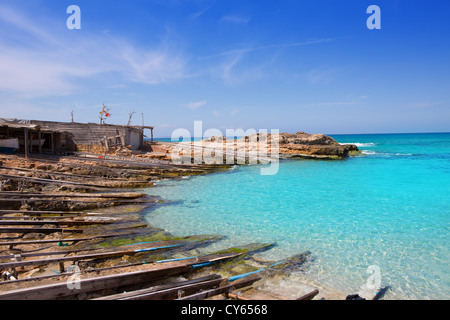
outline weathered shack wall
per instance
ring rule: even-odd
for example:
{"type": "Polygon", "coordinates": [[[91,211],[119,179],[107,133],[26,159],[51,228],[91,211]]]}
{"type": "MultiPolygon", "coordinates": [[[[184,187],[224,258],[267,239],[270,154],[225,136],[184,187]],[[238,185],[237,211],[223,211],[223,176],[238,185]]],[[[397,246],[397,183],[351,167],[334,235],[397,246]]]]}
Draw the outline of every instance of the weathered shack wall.
{"type": "Polygon", "coordinates": [[[44,126],[55,130],[67,132],[67,146],[69,150],[73,150],[88,151],[98,153],[104,151],[101,147],[105,137],[110,138],[118,136],[123,136],[127,144],[131,146],[132,149],[136,150],[141,147],[140,140],[135,137],[143,135],[143,130],[124,126],[112,125],[105,124],[103,125],[91,123],[73,123],[57,122],[30,120],[34,124],[44,126]]]}

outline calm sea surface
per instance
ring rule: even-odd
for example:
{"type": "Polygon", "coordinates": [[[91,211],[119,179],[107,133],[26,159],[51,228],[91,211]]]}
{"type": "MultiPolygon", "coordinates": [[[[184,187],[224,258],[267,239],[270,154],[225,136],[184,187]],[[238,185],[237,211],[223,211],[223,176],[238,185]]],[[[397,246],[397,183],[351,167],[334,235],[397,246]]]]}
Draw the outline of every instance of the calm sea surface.
{"type": "Polygon", "coordinates": [[[338,142],[357,144],[364,154],[341,161],[289,160],[281,161],[278,175],[262,177],[259,166],[236,167],[228,172],[196,177],[178,181],[161,181],[147,192],[176,202],[171,205],[163,205],[147,213],[149,223],[179,236],[195,234],[220,234],[228,237],[214,246],[221,248],[253,242],[276,242],[278,246],[262,254],[265,259],[278,260],[309,250],[314,259],[301,276],[344,293],[355,293],[367,280],[370,275],[367,271],[369,266],[380,267],[381,284],[392,286],[385,298],[398,299],[450,299],[450,265],[449,242],[450,220],[450,133],[424,134],[333,135],[338,142]]]}

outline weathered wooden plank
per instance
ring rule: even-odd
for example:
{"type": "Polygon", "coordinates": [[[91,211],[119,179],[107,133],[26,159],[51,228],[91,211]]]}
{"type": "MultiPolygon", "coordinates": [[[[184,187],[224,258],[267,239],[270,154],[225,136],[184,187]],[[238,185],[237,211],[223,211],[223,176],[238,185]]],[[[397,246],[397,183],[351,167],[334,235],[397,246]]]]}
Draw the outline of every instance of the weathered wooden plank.
{"type": "Polygon", "coordinates": [[[201,290],[210,289],[219,286],[223,282],[227,280],[220,278],[216,279],[199,283],[193,284],[189,284],[182,286],[165,290],[161,290],[157,292],[142,294],[125,298],[122,298],[118,300],[173,300],[178,298],[180,293],[183,295],[191,295],[196,293],[201,290]]]}
{"type": "Polygon", "coordinates": [[[69,287],[66,282],[34,287],[30,288],[0,293],[0,300],[53,300],[59,298],[75,296],[79,294],[99,291],[110,288],[116,288],[146,283],[151,283],[152,281],[159,280],[172,276],[183,274],[191,271],[193,267],[188,265],[175,266],[159,268],[155,268],[143,271],[139,271],[107,276],[80,280],[77,286],[73,286],[69,287]]]}
{"type": "Polygon", "coordinates": [[[175,299],[178,300],[202,300],[215,296],[222,294],[226,294],[230,291],[236,289],[252,285],[255,282],[261,279],[261,277],[252,277],[254,278],[250,278],[236,281],[224,286],[217,288],[190,295],[181,298],[175,299]]]}
{"type": "Polygon", "coordinates": [[[42,240],[18,241],[6,241],[0,242],[0,246],[13,246],[20,245],[41,244],[55,243],[62,242],[64,243],[73,242],[89,241],[91,240],[107,238],[122,236],[126,236],[131,235],[128,233],[126,234],[119,234],[105,235],[101,235],[93,237],[77,238],[58,239],[42,240]]]}
{"type": "Polygon", "coordinates": [[[130,192],[126,193],[92,193],[88,194],[70,193],[63,194],[59,193],[34,193],[20,192],[0,191],[0,197],[5,196],[11,197],[13,196],[44,198],[89,198],[126,199],[132,199],[141,198],[146,196],[146,194],[140,193],[134,193],[130,192]]]}
{"type": "Polygon", "coordinates": [[[70,250],[45,252],[31,253],[12,254],[8,255],[4,255],[0,256],[0,260],[11,259],[11,260],[19,258],[27,258],[43,256],[68,255],[67,254],[82,252],[87,252],[97,250],[99,249],[79,249],[77,250],[70,250]]]}
{"type": "MultiPolygon", "coordinates": [[[[152,203],[157,202],[153,199],[149,199],[145,198],[139,199],[117,199],[112,198],[108,199],[104,199],[99,203],[107,203],[111,204],[112,203],[116,205],[123,204],[139,204],[152,203]]],[[[56,199],[38,198],[30,198],[10,199],[0,198],[0,202],[38,202],[52,202],[56,199]]],[[[88,199],[84,200],[62,199],[58,199],[58,202],[62,202],[85,203],[96,203],[100,201],[98,200],[88,199]]]]}
{"type": "Polygon", "coordinates": [[[0,227],[0,234],[13,233],[42,233],[47,234],[60,232],[69,233],[81,233],[84,231],[80,229],[75,229],[69,228],[71,229],[63,228],[28,228],[8,227],[0,227]]]}
{"type": "Polygon", "coordinates": [[[94,225],[97,220],[101,224],[106,224],[132,222],[136,220],[126,220],[123,218],[117,218],[105,216],[81,217],[76,215],[54,216],[4,216],[0,215],[0,221],[28,221],[40,222],[41,221],[55,222],[59,221],[63,222],[68,221],[68,222],[73,221],[78,224],[90,224],[92,221],[94,225]]]}
{"type": "Polygon", "coordinates": [[[182,290],[187,289],[191,287],[196,287],[197,289],[208,288],[219,284],[224,280],[219,276],[221,275],[214,274],[199,278],[166,285],[162,285],[139,290],[121,293],[113,295],[106,296],[94,299],[92,300],[156,300],[156,299],[160,300],[164,299],[163,296],[167,296],[166,300],[171,298],[166,295],[173,290],[175,291],[175,296],[174,294],[172,299],[177,298],[178,294],[178,290],[182,290]]]}
{"type": "Polygon", "coordinates": [[[101,185],[89,184],[76,182],[60,180],[56,180],[39,178],[20,176],[16,175],[11,175],[0,173],[0,176],[11,179],[26,180],[38,183],[47,183],[60,184],[73,185],[90,187],[103,188],[110,188],[109,186],[101,185]]]}
{"type": "MultiPolygon", "coordinates": [[[[16,167],[8,167],[4,166],[0,168],[3,169],[14,170],[18,171],[35,172],[43,173],[51,175],[62,176],[70,177],[87,179],[100,178],[104,180],[119,181],[129,182],[130,180],[125,178],[109,177],[90,175],[84,175],[62,172],[58,172],[46,170],[33,169],[16,167]]],[[[143,181],[136,181],[141,183],[148,182],[150,181],[141,180],[143,181]]]]}
{"type": "Polygon", "coordinates": [[[317,289],[314,290],[302,296],[295,300],[312,300],[319,292],[319,290],[317,289]]]}
{"type": "Polygon", "coordinates": [[[80,221],[75,220],[71,221],[65,220],[63,221],[59,220],[35,220],[31,221],[11,220],[0,220],[0,226],[25,226],[48,225],[71,225],[75,226],[96,225],[105,225],[112,224],[118,222],[126,222],[124,221],[88,221],[90,220],[80,221]]]}
{"type": "Polygon", "coordinates": [[[22,261],[14,262],[0,263],[0,269],[14,268],[27,266],[38,265],[42,265],[53,264],[70,261],[91,260],[106,258],[121,257],[119,256],[129,255],[146,252],[150,252],[159,251],[165,250],[184,245],[185,244],[174,244],[176,245],[171,245],[134,250],[125,250],[99,253],[83,255],[66,257],[37,260],[22,261]]]}
{"type": "Polygon", "coordinates": [[[103,213],[97,213],[78,211],[31,211],[11,210],[0,210],[0,215],[11,214],[22,214],[31,216],[50,215],[90,215],[105,214],[103,213]]]}

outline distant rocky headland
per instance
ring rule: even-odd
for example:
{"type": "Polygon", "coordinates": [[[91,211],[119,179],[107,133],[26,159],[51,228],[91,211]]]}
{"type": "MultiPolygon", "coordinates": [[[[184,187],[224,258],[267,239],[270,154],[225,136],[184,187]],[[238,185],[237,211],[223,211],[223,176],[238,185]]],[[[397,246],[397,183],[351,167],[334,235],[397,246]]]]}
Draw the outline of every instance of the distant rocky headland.
{"type": "Polygon", "coordinates": [[[342,159],[353,153],[360,152],[356,145],[341,145],[333,138],[323,134],[309,134],[302,131],[294,134],[288,133],[280,133],[280,156],[285,157],[317,158],[342,159]]]}
{"type": "Polygon", "coordinates": [[[359,148],[355,145],[339,144],[336,140],[329,136],[322,134],[309,134],[302,131],[295,133],[280,133],[275,135],[270,133],[258,133],[242,137],[238,139],[228,139],[224,136],[213,136],[201,141],[174,143],[160,142],[158,147],[165,153],[167,158],[170,158],[174,152],[179,153],[179,145],[183,145],[183,151],[186,156],[186,150],[191,150],[191,156],[194,157],[195,150],[202,149],[204,153],[211,153],[211,149],[216,153],[220,153],[224,155],[234,154],[248,157],[256,154],[260,155],[263,154],[272,155],[276,152],[280,158],[295,158],[314,159],[337,160],[344,159],[350,155],[359,153],[359,148]]]}

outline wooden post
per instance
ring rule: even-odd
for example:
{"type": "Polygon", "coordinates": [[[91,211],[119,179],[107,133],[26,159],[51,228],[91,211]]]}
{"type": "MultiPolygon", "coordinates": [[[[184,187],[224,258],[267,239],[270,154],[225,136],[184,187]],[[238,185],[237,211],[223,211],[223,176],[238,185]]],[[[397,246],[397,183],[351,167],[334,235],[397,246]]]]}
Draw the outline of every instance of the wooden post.
{"type": "Polygon", "coordinates": [[[41,137],[42,139],[41,131],[38,131],[38,146],[39,154],[42,154],[42,150],[41,137]]]}
{"type": "Polygon", "coordinates": [[[24,128],[24,143],[25,157],[28,158],[29,158],[29,144],[28,129],[26,128],[24,128]]]}
{"type": "Polygon", "coordinates": [[[151,142],[155,141],[154,140],[153,131],[153,127],[151,130],[151,142]]]}
{"type": "Polygon", "coordinates": [[[66,271],[65,270],[64,262],[60,262],[59,265],[60,269],[60,273],[62,274],[66,271]]]}
{"type": "Polygon", "coordinates": [[[51,136],[51,153],[54,154],[54,149],[55,148],[54,144],[55,146],[54,141],[54,133],[52,132],[50,136],[51,136]]]}
{"type": "Polygon", "coordinates": [[[104,136],[105,146],[105,153],[106,155],[109,151],[109,146],[108,141],[106,136],[104,136]]]}

